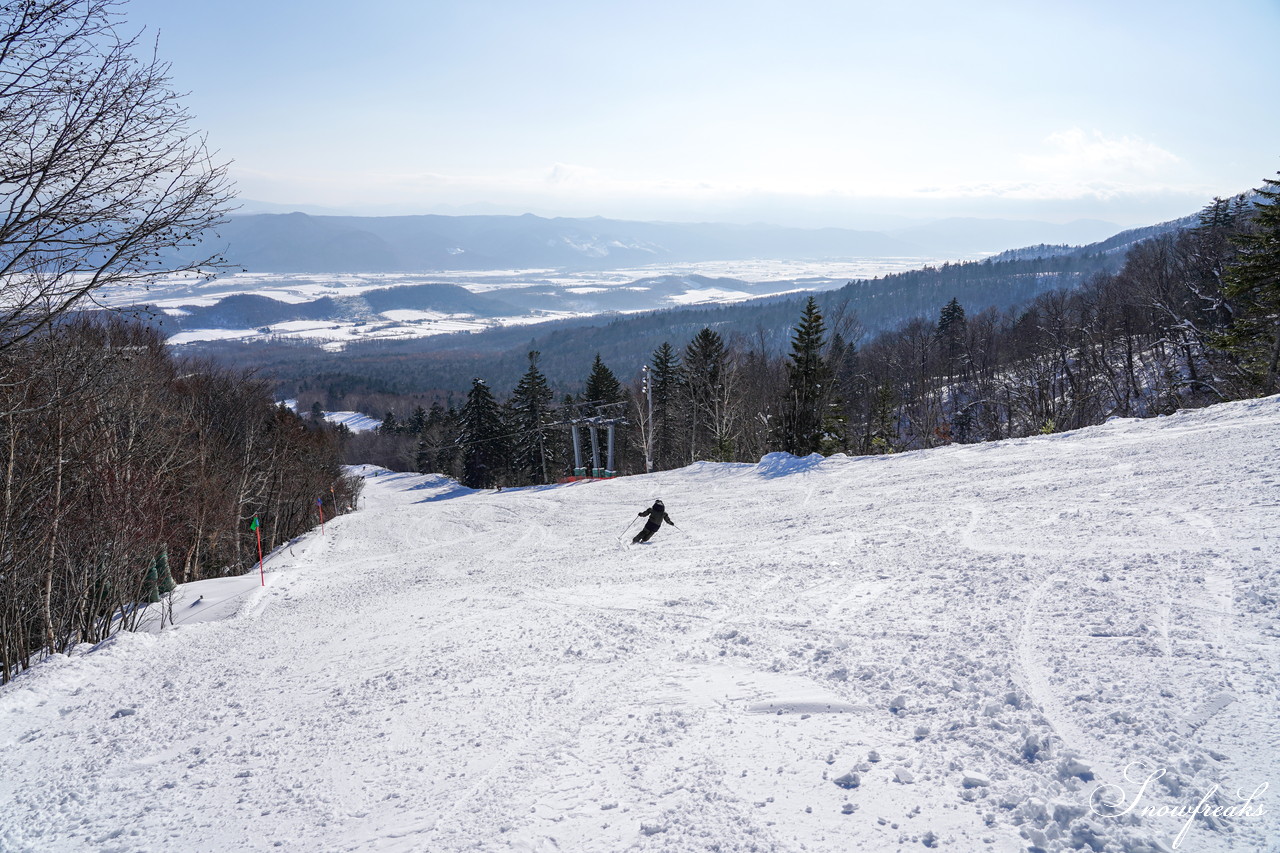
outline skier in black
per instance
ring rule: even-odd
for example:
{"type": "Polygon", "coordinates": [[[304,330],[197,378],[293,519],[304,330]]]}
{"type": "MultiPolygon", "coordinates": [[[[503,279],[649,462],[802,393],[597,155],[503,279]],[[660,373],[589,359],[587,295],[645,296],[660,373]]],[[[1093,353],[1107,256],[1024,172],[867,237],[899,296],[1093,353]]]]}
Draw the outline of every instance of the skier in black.
{"type": "Polygon", "coordinates": [[[648,516],[649,519],[645,526],[632,540],[632,544],[647,542],[658,530],[664,521],[674,526],[674,523],[666,513],[661,499],[655,501],[652,507],[638,513],[638,517],[648,516]]]}

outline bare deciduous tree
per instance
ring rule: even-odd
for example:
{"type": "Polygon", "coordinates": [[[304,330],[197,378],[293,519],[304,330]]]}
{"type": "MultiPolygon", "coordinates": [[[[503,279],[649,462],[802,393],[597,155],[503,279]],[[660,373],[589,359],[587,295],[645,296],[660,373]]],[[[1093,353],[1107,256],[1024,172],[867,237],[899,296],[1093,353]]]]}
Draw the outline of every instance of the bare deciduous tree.
{"type": "Polygon", "coordinates": [[[12,0],[0,3],[0,349],[29,336],[106,284],[144,282],[164,273],[207,270],[219,265],[216,257],[180,258],[176,250],[197,245],[200,233],[222,222],[231,195],[224,165],[215,161],[203,138],[190,128],[188,114],[169,84],[167,63],[140,54],[139,37],[121,34],[117,0],[12,0]]]}

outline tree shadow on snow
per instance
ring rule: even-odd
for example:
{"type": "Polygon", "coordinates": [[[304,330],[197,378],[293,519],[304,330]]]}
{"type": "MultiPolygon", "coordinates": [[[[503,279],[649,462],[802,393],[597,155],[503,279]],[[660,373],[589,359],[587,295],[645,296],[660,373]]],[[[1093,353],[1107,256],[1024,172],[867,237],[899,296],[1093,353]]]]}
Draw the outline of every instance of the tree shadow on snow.
{"type": "Polygon", "coordinates": [[[386,472],[377,475],[379,483],[388,484],[394,489],[401,491],[431,491],[435,493],[414,503],[424,503],[450,499],[476,493],[478,490],[465,487],[451,479],[439,474],[426,475],[403,472],[386,472]]]}
{"type": "Polygon", "coordinates": [[[438,492],[415,502],[417,504],[422,504],[447,500],[474,494],[482,490],[478,490],[463,486],[450,480],[447,485],[442,483],[431,483],[414,486],[408,490],[438,489],[438,492]]]}

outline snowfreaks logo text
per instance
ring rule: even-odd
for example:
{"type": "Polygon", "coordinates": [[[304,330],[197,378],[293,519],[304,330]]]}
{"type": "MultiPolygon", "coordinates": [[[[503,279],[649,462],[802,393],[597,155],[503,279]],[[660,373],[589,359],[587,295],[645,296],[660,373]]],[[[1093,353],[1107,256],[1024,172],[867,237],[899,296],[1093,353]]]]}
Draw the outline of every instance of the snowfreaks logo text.
{"type": "Polygon", "coordinates": [[[1157,768],[1148,772],[1143,762],[1134,762],[1125,767],[1124,780],[1138,787],[1130,802],[1124,788],[1118,785],[1104,784],[1095,789],[1091,796],[1090,809],[1096,815],[1104,817],[1116,817],[1132,813],[1143,818],[1173,817],[1185,821],[1172,842],[1173,848],[1178,848],[1197,816],[1218,819],[1253,818],[1265,815],[1265,809],[1256,801],[1268,790],[1269,783],[1264,782],[1250,793],[1237,789],[1234,795],[1221,791],[1221,786],[1216,784],[1194,804],[1166,805],[1140,804],[1150,785],[1166,774],[1166,768],[1157,768]]]}

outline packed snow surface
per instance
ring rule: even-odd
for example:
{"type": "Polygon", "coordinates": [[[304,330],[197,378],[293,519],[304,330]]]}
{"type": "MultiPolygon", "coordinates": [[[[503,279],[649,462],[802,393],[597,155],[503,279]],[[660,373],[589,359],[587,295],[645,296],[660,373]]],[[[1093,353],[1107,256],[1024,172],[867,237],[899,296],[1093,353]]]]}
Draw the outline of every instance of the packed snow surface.
{"type": "Polygon", "coordinates": [[[562,486],[475,493],[443,478],[370,470],[361,508],[271,554],[264,588],[253,575],[185,586],[171,605],[178,626],[126,636],[48,660],[0,690],[0,849],[7,851],[135,850],[622,851],[1166,850],[1263,851],[1280,845],[1277,565],[1280,561],[1280,397],[1142,421],[1119,421],[1074,433],[876,458],[768,456],[757,465],[698,464],[679,471],[562,486]],[[648,545],[627,547],[639,511],[660,496],[678,527],[665,526],[648,545]],[[1220,814],[1191,821],[1168,813],[1198,806],[1220,814]]]}

